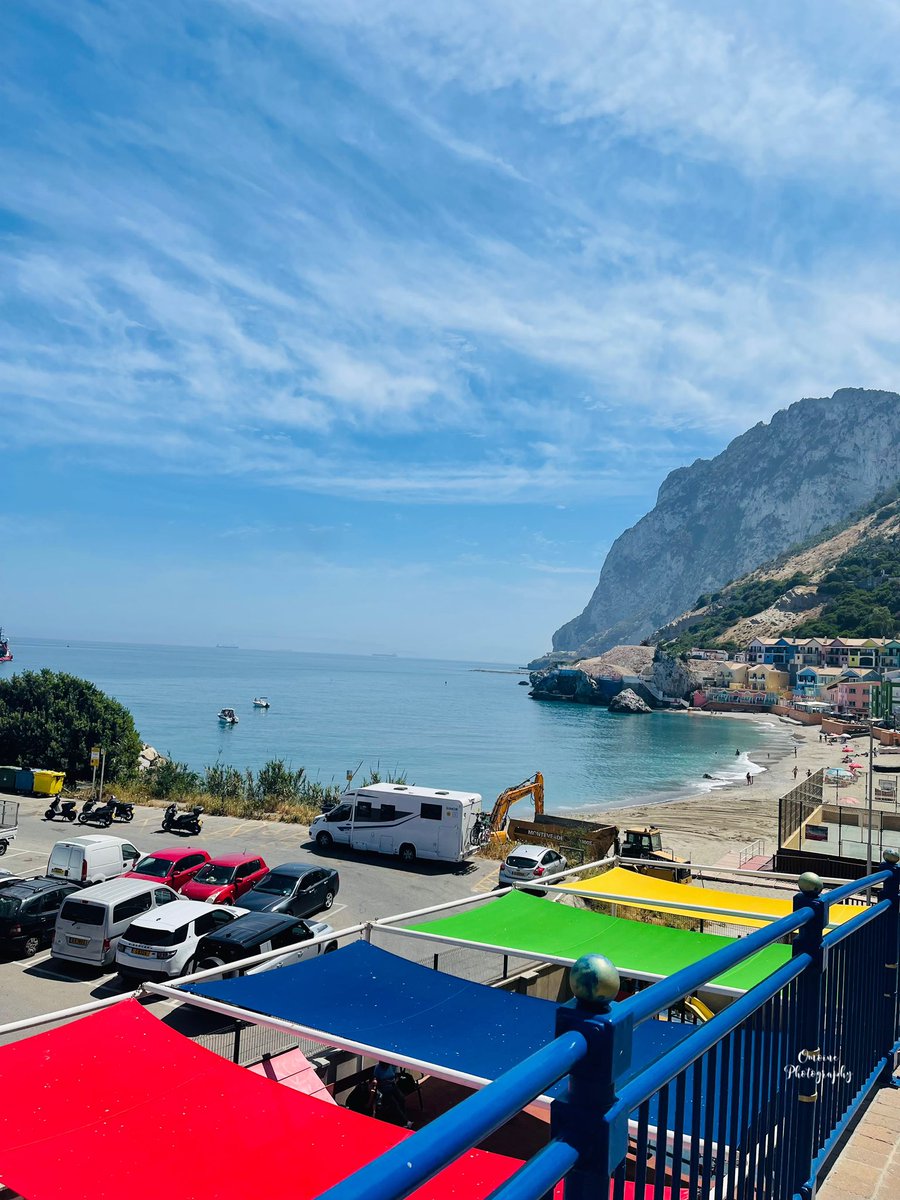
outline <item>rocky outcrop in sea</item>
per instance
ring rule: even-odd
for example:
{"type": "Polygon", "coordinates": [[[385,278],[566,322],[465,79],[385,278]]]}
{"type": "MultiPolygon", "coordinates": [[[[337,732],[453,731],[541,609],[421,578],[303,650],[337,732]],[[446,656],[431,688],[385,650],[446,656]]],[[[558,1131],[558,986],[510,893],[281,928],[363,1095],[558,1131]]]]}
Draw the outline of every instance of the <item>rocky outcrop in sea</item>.
{"type": "Polygon", "coordinates": [[[648,713],[652,711],[649,705],[638,696],[634,690],[629,687],[614,695],[609,704],[609,711],[617,713],[648,713]]]}

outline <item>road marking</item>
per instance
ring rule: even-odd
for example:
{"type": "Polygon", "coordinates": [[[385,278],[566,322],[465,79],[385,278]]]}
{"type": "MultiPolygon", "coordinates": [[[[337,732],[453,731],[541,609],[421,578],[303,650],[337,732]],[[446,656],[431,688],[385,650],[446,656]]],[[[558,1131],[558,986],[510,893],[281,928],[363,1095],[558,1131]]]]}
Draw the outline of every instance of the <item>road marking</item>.
{"type": "Polygon", "coordinates": [[[252,823],[249,821],[243,821],[238,824],[233,830],[226,834],[226,836],[233,837],[238,833],[252,823]]]}
{"type": "Polygon", "coordinates": [[[471,891],[474,893],[486,893],[495,890],[497,884],[497,880],[492,874],[488,873],[480,880],[472,886],[471,891]]]}
{"type": "Polygon", "coordinates": [[[334,915],[345,910],[348,906],[342,903],[340,904],[333,904],[330,909],[324,909],[308,919],[313,920],[317,920],[330,919],[334,915]]]}
{"type": "Polygon", "coordinates": [[[37,955],[21,960],[13,960],[17,965],[32,966],[43,962],[47,960],[51,957],[51,951],[49,949],[42,954],[37,955]]]}

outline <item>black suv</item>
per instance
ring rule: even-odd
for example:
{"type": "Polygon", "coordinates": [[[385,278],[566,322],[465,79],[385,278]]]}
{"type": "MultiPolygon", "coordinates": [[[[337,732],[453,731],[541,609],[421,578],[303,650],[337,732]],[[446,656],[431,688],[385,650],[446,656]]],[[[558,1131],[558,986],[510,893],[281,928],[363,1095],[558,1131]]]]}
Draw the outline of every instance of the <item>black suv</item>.
{"type": "Polygon", "coordinates": [[[68,896],[79,889],[76,885],[50,877],[40,877],[7,883],[0,889],[0,950],[10,950],[21,953],[26,957],[31,957],[44,945],[52,941],[56,919],[63,902],[68,896]]]}
{"type": "MultiPolygon", "coordinates": [[[[249,912],[219,930],[200,939],[195,954],[196,970],[201,971],[251,957],[273,949],[286,948],[330,932],[332,928],[324,922],[298,919],[287,914],[249,912]]],[[[328,942],[309,948],[312,955],[337,948],[337,943],[328,942]]],[[[298,960],[304,956],[302,950],[297,953],[298,960]]]]}

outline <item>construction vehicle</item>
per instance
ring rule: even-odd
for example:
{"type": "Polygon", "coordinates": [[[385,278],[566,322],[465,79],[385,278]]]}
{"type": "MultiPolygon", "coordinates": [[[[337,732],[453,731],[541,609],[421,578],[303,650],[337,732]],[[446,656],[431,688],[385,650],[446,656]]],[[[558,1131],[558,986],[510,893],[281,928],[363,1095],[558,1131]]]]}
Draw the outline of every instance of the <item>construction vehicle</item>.
{"type": "MultiPolygon", "coordinates": [[[[672,870],[654,869],[650,872],[654,877],[680,883],[690,880],[691,874],[689,866],[684,859],[678,857],[669,849],[662,847],[661,831],[655,826],[625,828],[623,832],[623,840],[618,844],[617,853],[624,866],[632,865],[626,860],[639,860],[671,865],[672,870]]],[[[636,871],[641,869],[635,864],[636,871]]]]}
{"type": "Polygon", "coordinates": [[[543,816],[544,808],[544,780],[541,772],[536,772],[532,777],[513,787],[508,788],[498,796],[488,819],[488,827],[492,839],[502,841],[507,840],[508,835],[506,826],[509,810],[513,803],[528,796],[533,796],[535,817],[543,816]]]}
{"type": "Polygon", "coordinates": [[[487,840],[503,842],[509,840],[524,844],[546,845],[562,852],[571,865],[601,860],[614,851],[624,860],[631,859],[673,864],[673,871],[660,870],[651,872],[656,876],[678,882],[690,879],[690,870],[681,859],[662,846],[660,829],[653,826],[625,829],[620,843],[618,827],[612,825],[544,813],[544,780],[541,772],[536,772],[532,777],[500,793],[485,824],[487,840]],[[529,796],[534,799],[534,819],[530,821],[509,817],[509,810],[514,803],[529,796]]]}

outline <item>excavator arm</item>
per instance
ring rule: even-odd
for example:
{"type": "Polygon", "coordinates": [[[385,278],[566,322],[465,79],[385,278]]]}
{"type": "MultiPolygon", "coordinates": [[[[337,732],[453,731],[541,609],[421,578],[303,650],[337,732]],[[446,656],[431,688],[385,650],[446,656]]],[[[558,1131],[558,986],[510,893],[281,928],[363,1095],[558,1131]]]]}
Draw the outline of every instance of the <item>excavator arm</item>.
{"type": "Polygon", "coordinates": [[[499,795],[490,814],[489,825],[492,834],[502,838],[505,834],[505,828],[509,810],[513,803],[528,796],[533,796],[535,816],[542,815],[544,810],[544,784],[542,772],[536,772],[534,776],[518,785],[507,789],[499,795]]]}

